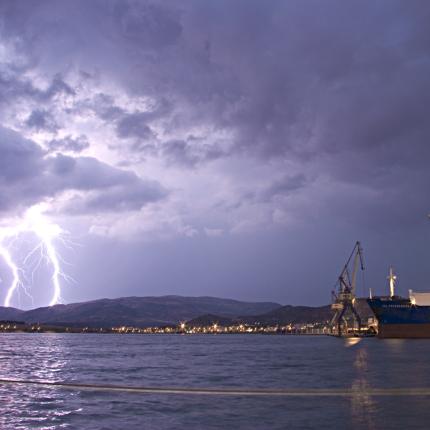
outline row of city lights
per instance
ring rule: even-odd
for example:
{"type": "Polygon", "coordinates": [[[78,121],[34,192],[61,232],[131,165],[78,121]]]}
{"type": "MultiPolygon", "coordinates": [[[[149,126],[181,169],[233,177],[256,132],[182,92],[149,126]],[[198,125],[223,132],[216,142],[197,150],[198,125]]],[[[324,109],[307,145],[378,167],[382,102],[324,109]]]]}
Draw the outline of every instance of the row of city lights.
{"type": "Polygon", "coordinates": [[[265,326],[243,325],[245,324],[226,326],[222,326],[216,323],[208,326],[187,326],[184,322],[175,327],[154,327],[140,328],[123,326],[121,327],[113,327],[112,331],[119,333],[137,333],[170,334],[174,333],[183,334],[218,334],[239,333],[277,333],[282,332],[286,333],[305,332],[317,331],[322,333],[328,332],[329,328],[323,325],[319,324],[293,325],[292,324],[283,326],[276,325],[274,326],[265,326]]]}
{"type": "Polygon", "coordinates": [[[153,327],[147,327],[143,328],[139,327],[127,326],[113,327],[109,329],[103,328],[92,328],[90,327],[76,328],[53,326],[46,326],[38,324],[8,323],[0,324],[0,331],[19,331],[34,332],[47,331],[58,332],[109,333],[128,334],[132,333],[137,334],[232,334],[236,333],[251,334],[265,333],[269,334],[282,333],[292,333],[325,334],[330,332],[330,328],[326,325],[320,323],[310,324],[296,324],[267,326],[243,324],[226,326],[222,326],[216,323],[211,325],[203,326],[188,325],[185,323],[181,323],[177,326],[153,327]]]}

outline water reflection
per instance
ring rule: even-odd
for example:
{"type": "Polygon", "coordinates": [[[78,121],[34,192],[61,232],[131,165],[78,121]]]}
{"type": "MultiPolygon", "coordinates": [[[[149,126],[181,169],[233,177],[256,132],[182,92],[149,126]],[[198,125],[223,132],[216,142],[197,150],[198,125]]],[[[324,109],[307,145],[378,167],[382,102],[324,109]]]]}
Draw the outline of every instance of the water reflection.
{"type": "Polygon", "coordinates": [[[400,387],[430,387],[430,343],[424,341],[394,342],[354,338],[343,341],[329,337],[308,336],[140,336],[51,334],[1,334],[0,339],[0,378],[33,379],[102,384],[220,388],[242,388],[343,390],[349,386],[353,396],[327,396],[282,398],[162,395],[142,395],[115,392],[77,391],[28,385],[0,385],[0,430],[62,428],[95,430],[125,428],[139,428],[163,430],[190,429],[218,430],[224,428],[251,430],[297,428],[336,428],[365,429],[388,428],[395,430],[409,429],[412,416],[414,428],[427,429],[430,421],[429,397],[417,396],[411,397],[369,396],[369,389],[400,387]]]}
{"type": "MultiPolygon", "coordinates": [[[[68,365],[68,347],[62,336],[54,334],[50,335],[24,334],[18,336],[11,336],[3,335],[7,340],[3,345],[1,359],[0,377],[6,379],[33,379],[44,380],[52,382],[61,380],[61,373],[68,365]]],[[[5,429],[9,428],[20,429],[34,428],[47,429],[62,428],[66,425],[63,419],[75,410],[66,405],[64,393],[59,390],[41,387],[7,384],[2,384],[0,388],[0,401],[3,410],[0,416],[0,428],[5,429]]]]}
{"type": "Polygon", "coordinates": [[[51,334],[45,337],[43,343],[40,347],[38,365],[35,370],[34,374],[35,378],[52,382],[62,380],[59,376],[62,370],[68,366],[69,349],[67,345],[64,341],[64,336],[56,334],[51,334]]]}
{"type": "Polygon", "coordinates": [[[398,353],[402,352],[404,349],[405,344],[406,340],[404,339],[384,339],[383,341],[388,347],[391,351],[398,353]]]}
{"type": "Polygon", "coordinates": [[[375,419],[376,407],[375,399],[368,394],[371,387],[368,378],[368,353],[366,345],[361,345],[360,348],[357,348],[353,365],[356,372],[356,378],[353,380],[351,388],[353,393],[351,399],[351,415],[354,424],[361,428],[371,429],[376,429],[375,419]]]}
{"type": "Polygon", "coordinates": [[[344,339],[346,348],[347,347],[350,347],[355,345],[359,343],[362,339],[358,337],[349,337],[351,338],[346,338],[344,339]]]}

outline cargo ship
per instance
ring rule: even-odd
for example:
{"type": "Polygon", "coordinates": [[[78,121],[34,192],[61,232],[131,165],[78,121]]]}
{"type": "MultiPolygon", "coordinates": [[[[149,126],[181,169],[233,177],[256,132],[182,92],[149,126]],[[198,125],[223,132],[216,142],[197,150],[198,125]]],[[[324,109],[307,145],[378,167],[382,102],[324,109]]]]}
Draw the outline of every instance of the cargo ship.
{"type": "Polygon", "coordinates": [[[395,287],[396,277],[393,273],[392,267],[388,278],[390,287],[390,296],[370,297],[367,301],[375,316],[378,322],[378,338],[430,338],[430,292],[415,292],[409,289],[409,298],[402,297],[395,294],[395,287]]]}

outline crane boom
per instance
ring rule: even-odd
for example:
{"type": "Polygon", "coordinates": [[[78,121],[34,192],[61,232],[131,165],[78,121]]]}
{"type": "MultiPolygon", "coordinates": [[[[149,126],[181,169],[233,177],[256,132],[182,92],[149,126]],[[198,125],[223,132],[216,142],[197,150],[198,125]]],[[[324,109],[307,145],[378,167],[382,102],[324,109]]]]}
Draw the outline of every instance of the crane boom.
{"type": "Polygon", "coordinates": [[[332,308],[335,312],[331,322],[334,332],[339,336],[348,335],[348,324],[352,324],[351,329],[356,330],[360,333],[361,327],[361,319],[356,308],[356,297],[355,299],[357,273],[359,269],[359,263],[362,271],[364,268],[363,252],[359,241],[357,241],[348,259],[341,272],[338,280],[339,286],[339,292],[333,296],[334,300],[332,308]]]}
{"type": "Polygon", "coordinates": [[[357,241],[353,251],[353,253],[355,252],[353,267],[351,279],[351,291],[353,295],[355,295],[356,287],[356,277],[358,269],[359,261],[361,265],[361,270],[364,270],[364,265],[361,245],[359,241],[357,241]]]}

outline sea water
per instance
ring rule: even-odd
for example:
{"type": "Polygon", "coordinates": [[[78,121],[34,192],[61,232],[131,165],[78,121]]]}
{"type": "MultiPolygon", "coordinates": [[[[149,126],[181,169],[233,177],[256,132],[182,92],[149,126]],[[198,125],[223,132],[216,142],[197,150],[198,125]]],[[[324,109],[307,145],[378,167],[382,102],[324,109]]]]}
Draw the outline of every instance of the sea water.
{"type": "Polygon", "coordinates": [[[212,394],[138,393],[73,389],[6,382],[0,382],[0,429],[201,429],[334,429],[339,428],[360,429],[430,429],[430,397],[408,393],[407,389],[430,388],[430,341],[416,340],[341,339],[322,336],[255,335],[163,335],[41,334],[10,333],[0,335],[0,380],[43,381],[138,387],[165,387],[214,389],[269,390],[296,390],[301,396],[256,396],[212,394]],[[388,394],[372,396],[371,389],[387,389],[388,394]],[[347,390],[348,395],[329,395],[339,389],[347,390]],[[389,395],[391,388],[405,389],[396,395],[389,395]]]}

